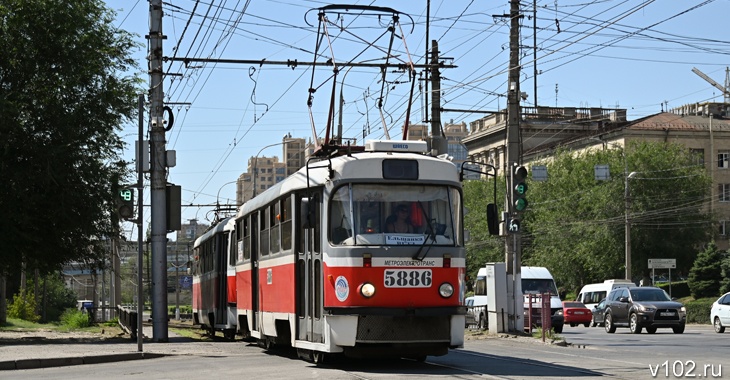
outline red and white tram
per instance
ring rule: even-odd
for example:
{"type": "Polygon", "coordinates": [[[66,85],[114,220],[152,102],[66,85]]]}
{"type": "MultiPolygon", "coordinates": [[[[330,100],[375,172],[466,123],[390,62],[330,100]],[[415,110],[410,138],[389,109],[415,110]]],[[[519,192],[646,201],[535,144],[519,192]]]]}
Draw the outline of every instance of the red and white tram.
{"type": "Polygon", "coordinates": [[[422,360],[429,355],[445,355],[449,349],[463,346],[466,308],[462,304],[465,267],[461,184],[457,167],[447,159],[428,156],[426,143],[415,141],[369,141],[364,149],[357,153],[335,155],[313,162],[240,207],[236,219],[236,306],[238,331],[246,338],[254,338],[267,348],[274,344],[295,347],[300,356],[319,363],[328,353],[340,353],[353,357],[379,356],[406,357],[422,360]],[[410,228],[395,232],[386,228],[398,210],[406,210],[410,228]]]}
{"type": "Polygon", "coordinates": [[[198,325],[209,330],[212,336],[217,331],[222,331],[225,337],[232,339],[236,331],[236,280],[235,265],[237,261],[234,235],[235,221],[233,217],[223,219],[195,241],[194,246],[194,260],[192,264],[193,278],[193,292],[192,303],[194,324],[198,325]]]}

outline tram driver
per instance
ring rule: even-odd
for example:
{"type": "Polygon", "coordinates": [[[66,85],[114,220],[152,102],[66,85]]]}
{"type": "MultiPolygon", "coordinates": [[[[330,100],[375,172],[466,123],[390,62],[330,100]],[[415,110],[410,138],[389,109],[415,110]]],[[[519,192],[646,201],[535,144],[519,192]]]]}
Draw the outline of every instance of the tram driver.
{"type": "Polygon", "coordinates": [[[414,233],[414,228],[410,221],[410,214],[407,205],[400,205],[397,206],[394,214],[389,217],[386,222],[386,231],[390,233],[414,233]]]}

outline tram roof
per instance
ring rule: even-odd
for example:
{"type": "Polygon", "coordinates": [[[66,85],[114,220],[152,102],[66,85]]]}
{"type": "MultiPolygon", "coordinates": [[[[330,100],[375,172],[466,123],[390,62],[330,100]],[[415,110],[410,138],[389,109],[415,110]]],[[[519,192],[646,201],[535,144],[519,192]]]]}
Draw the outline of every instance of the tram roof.
{"type": "Polygon", "coordinates": [[[228,217],[223,219],[217,224],[212,227],[202,235],[196,239],[194,244],[194,248],[198,247],[202,242],[208,239],[215,234],[220,233],[228,229],[232,229],[235,224],[235,217],[228,217]]]}
{"type": "Polygon", "coordinates": [[[382,161],[388,159],[409,159],[430,163],[428,170],[419,164],[419,180],[448,181],[459,182],[459,176],[455,164],[443,158],[429,156],[418,153],[402,152],[376,152],[366,151],[348,155],[344,155],[309,163],[308,168],[304,167],[280,182],[245,203],[239,209],[238,215],[248,214],[251,210],[264,206],[284,194],[309,187],[317,187],[347,179],[382,179],[382,161]],[[335,176],[332,179],[328,178],[329,174],[328,168],[330,164],[335,176]],[[307,181],[307,172],[309,172],[309,181],[307,181]]]}

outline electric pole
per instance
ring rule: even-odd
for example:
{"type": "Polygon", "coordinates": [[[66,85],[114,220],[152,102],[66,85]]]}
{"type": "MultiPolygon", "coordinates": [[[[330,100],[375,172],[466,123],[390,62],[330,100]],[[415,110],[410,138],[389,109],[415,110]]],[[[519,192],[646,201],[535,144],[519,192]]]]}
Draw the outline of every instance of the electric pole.
{"type": "MultiPolygon", "coordinates": [[[[520,81],[519,44],[519,0],[510,0],[510,37],[509,41],[510,55],[508,81],[506,138],[507,142],[506,149],[505,169],[507,185],[505,210],[507,210],[507,217],[505,221],[505,226],[514,224],[510,221],[517,218],[512,191],[515,185],[513,180],[515,168],[521,163],[521,142],[519,137],[520,107],[520,81]]],[[[505,241],[506,263],[508,278],[512,275],[512,282],[508,281],[508,299],[511,292],[513,301],[508,312],[514,317],[509,319],[510,330],[517,331],[522,331],[524,322],[523,317],[524,307],[521,286],[521,231],[509,231],[505,241]]],[[[505,228],[506,231],[512,228],[505,228]]]]}
{"type": "Polygon", "coordinates": [[[162,42],[165,37],[162,32],[162,0],[150,0],[150,15],[149,50],[148,54],[150,81],[150,108],[151,130],[150,136],[151,170],[150,181],[151,191],[151,234],[152,262],[151,266],[152,278],[152,306],[153,342],[168,342],[167,303],[167,270],[166,251],[167,247],[166,198],[166,171],[165,126],[166,122],[163,118],[163,53],[162,42]]]}
{"type": "Polygon", "coordinates": [[[439,63],[438,42],[435,40],[432,41],[431,62],[431,69],[432,98],[431,109],[432,116],[431,123],[431,152],[437,155],[448,153],[448,149],[447,142],[443,136],[441,130],[440,107],[440,78],[439,63]]]}

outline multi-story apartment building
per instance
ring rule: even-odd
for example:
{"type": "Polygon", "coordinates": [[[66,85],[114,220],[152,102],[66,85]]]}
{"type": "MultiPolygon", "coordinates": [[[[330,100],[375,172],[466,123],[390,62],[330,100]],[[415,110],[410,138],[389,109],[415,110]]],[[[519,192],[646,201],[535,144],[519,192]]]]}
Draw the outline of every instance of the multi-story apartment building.
{"type": "Polygon", "coordinates": [[[237,205],[239,206],[257,194],[259,194],[298,170],[299,168],[303,167],[307,156],[307,145],[304,138],[292,138],[290,134],[282,138],[282,142],[273,145],[282,145],[282,150],[284,161],[280,163],[278,155],[270,157],[264,156],[261,157],[257,156],[249,158],[246,172],[241,174],[237,181],[237,189],[236,193],[237,205]]]}

